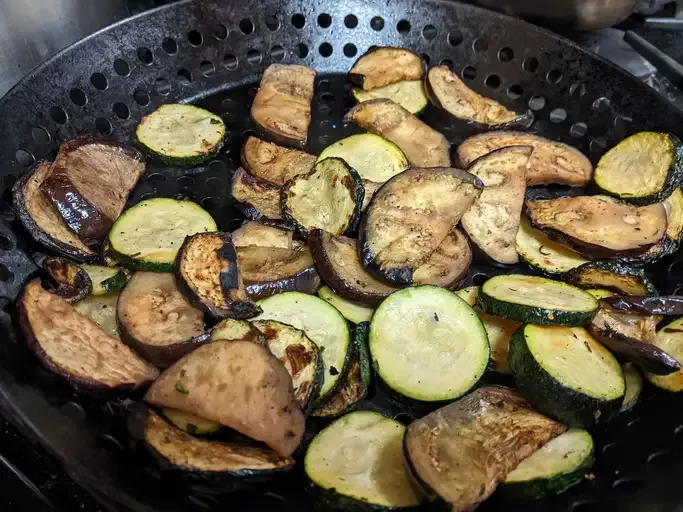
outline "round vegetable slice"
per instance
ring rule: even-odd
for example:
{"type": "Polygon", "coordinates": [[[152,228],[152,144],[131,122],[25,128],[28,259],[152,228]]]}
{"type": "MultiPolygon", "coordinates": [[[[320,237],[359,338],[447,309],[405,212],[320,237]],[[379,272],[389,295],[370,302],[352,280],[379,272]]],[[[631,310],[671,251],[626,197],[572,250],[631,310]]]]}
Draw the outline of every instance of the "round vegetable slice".
{"type": "Polygon", "coordinates": [[[584,257],[563,245],[551,240],[545,233],[532,227],[526,217],[522,218],[516,238],[516,251],[525,262],[534,268],[546,274],[563,274],[589,261],[584,257]]]}
{"type": "Polygon", "coordinates": [[[318,296],[329,303],[334,307],[339,310],[344,317],[351,322],[358,324],[362,322],[366,322],[370,320],[374,311],[374,309],[359,303],[356,303],[343,298],[336,294],[327,286],[322,286],[318,292],[318,296]]]}
{"type": "Polygon", "coordinates": [[[622,369],[624,376],[626,388],[623,402],[621,408],[622,412],[632,409],[639,400],[643,384],[641,374],[637,366],[634,363],[628,362],[622,364],[622,369]]]}
{"type": "Polygon", "coordinates": [[[421,113],[427,106],[429,101],[425,92],[422,80],[405,80],[399,82],[369,90],[365,90],[358,88],[352,89],[352,93],[355,99],[360,103],[375,99],[389,99],[401,106],[412,114],[417,115],[421,113]]]}
{"type": "Polygon", "coordinates": [[[117,319],[116,315],[119,293],[113,292],[102,295],[90,295],[85,298],[74,305],[74,309],[79,313],[87,317],[113,338],[120,339],[117,324],[117,319]]]}
{"type": "MultiPolygon", "coordinates": [[[[677,361],[683,365],[683,318],[680,318],[660,329],[657,333],[654,344],[676,359],[677,361]]],[[[683,392],[683,369],[668,375],[657,375],[650,373],[646,373],[647,380],[657,387],[664,390],[672,392],[683,392]]]]}
{"type": "Polygon", "coordinates": [[[86,264],[82,264],[81,268],[86,271],[92,282],[93,287],[91,293],[94,295],[100,295],[112,292],[120,291],[128,281],[128,277],[122,268],[94,265],[86,264]]]}

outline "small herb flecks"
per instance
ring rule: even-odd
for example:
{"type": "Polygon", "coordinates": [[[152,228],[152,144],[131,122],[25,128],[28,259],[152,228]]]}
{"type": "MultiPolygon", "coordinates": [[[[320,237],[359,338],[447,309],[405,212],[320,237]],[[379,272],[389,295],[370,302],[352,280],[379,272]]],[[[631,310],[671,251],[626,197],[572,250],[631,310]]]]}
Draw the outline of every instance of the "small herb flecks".
{"type": "Polygon", "coordinates": [[[439,322],[439,318],[437,313],[435,311],[434,316],[434,318],[435,322],[439,322]]]}
{"type": "Polygon", "coordinates": [[[189,392],[183,385],[181,381],[177,381],[175,387],[176,390],[181,393],[185,394],[189,394],[189,392]]]}

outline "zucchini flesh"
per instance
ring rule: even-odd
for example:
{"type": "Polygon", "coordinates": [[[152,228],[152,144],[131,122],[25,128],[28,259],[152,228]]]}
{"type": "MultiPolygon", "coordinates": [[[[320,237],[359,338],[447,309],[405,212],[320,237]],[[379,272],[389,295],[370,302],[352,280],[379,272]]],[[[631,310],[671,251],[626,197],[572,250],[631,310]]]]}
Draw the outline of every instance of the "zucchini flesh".
{"type": "Polygon", "coordinates": [[[522,217],[519,230],[516,239],[516,250],[520,257],[528,264],[538,270],[547,274],[562,274],[589,261],[583,256],[561,244],[553,241],[543,232],[532,227],[526,217],[522,217]]]}
{"type": "Polygon", "coordinates": [[[120,268],[86,264],[82,264],[81,268],[87,272],[92,282],[92,289],[91,293],[94,295],[99,295],[122,290],[127,282],[128,277],[124,271],[120,268]]]}
{"type": "Polygon", "coordinates": [[[622,364],[622,369],[624,376],[626,388],[621,408],[622,412],[632,409],[639,400],[642,389],[643,383],[640,371],[634,363],[628,362],[622,364]]]}
{"type": "Polygon", "coordinates": [[[79,313],[85,316],[102,329],[105,333],[114,338],[120,339],[117,324],[117,305],[119,293],[114,292],[101,295],[90,295],[74,305],[74,309],[79,313]]]}
{"type": "MultiPolygon", "coordinates": [[[[654,343],[658,347],[673,357],[683,365],[683,318],[680,318],[658,330],[654,343]]],[[[646,377],[648,381],[658,388],[668,391],[677,393],[683,391],[683,369],[682,369],[668,375],[657,375],[650,373],[646,373],[646,377]]]]}
{"type": "Polygon", "coordinates": [[[343,298],[336,294],[327,286],[322,286],[318,292],[319,297],[326,301],[334,307],[348,320],[356,324],[369,321],[372,317],[374,309],[359,303],[356,303],[343,298]]]}
{"type": "Polygon", "coordinates": [[[213,327],[210,332],[211,341],[222,340],[239,340],[250,341],[264,346],[265,340],[261,332],[257,329],[248,321],[228,318],[225,318],[213,327]]]}
{"type": "Polygon", "coordinates": [[[123,213],[112,227],[108,237],[111,254],[123,265],[133,269],[160,272],[170,272],[178,252],[186,237],[201,232],[217,231],[216,223],[208,212],[194,202],[162,198],[155,198],[140,202],[123,213]]]}
{"type": "Polygon", "coordinates": [[[492,315],[522,322],[544,325],[582,325],[590,323],[599,308],[599,303],[591,294],[568,284],[540,277],[520,275],[506,275],[492,278],[485,282],[479,294],[478,303],[483,310],[492,315]]]}
{"type": "Polygon", "coordinates": [[[417,115],[421,113],[427,106],[429,101],[424,89],[422,80],[407,80],[366,91],[359,88],[353,88],[352,93],[355,99],[360,103],[375,99],[388,99],[396,103],[404,108],[412,114],[417,115]]]}
{"type": "Polygon", "coordinates": [[[376,372],[391,389],[412,399],[429,402],[454,399],[468,392],[479,380],[487,368],[490,354],[489,342],[483,324],[471,307],[454,293],[434,286],[420,286],[397,291],[382,302],[374,313],[370,327],[369,346],[376,372]]]}
{"type": "Polygon", "coordinates": [[[163,415],[174,425],[180,429],[193,435],[206,435],[217,431],[221,428],[220,424],[187,412],[169,408],[163,408],[162,411],[163,415]]]}
{"type": "Polygon", "coordinates": [[[305,472],[309,479],[327,494],[330,501],[334,500],[345,509],[358,505],[391,509],[417,506],[421,501],[411,485],[409,473],[404,463],[403,450],[403,439],[406,428],[399,422],[372,411],[357,411],[343,416],[321,431],[309,445],[304,461],[305,472]]]}

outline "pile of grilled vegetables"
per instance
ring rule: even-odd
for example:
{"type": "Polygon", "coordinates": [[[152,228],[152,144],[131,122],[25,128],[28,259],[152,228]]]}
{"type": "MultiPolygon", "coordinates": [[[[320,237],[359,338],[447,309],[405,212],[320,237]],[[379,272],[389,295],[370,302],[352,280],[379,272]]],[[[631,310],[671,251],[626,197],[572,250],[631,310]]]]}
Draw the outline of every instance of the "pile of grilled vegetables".
{"type": "MultiPolygon", "coordinates": [[[[240,168],[234,174],[230,193],[248,219],[234,232],[221,231],[210,214],[194,202],[164,198],[148,199],[126,208],[127,197],[146,168],[141,151],[112,142],[81,137],[63,144],[54,163],[40,163],[14,186],[14,207],[28,232],[54,254],[41,262],[44,272],[26,285],[18,303],[20,322],[28,343],[43,364],[84,392],[119,392],[146,387],[145,441],[151,453],[170,471],[217,477],[227,486],[276,477],[301,463],[319,499],[336,507],[402,508],[439,498],[455,511],[471,509],[497,491],[505,499],[542,498],[581,482],[591,470],[594,448],[589,430],[635,405],[643,387],[641,372],[656,389],[683,392],[683,325],[680,319],[658,328],[664,316],[683,314],[683,297],[659,297],[644,269],[678,248],[683,225],[681,141],[669,134],[642,131],[618,143],[594,166],[578,149],[525,132],[533,120],[471,90],[444,65],[426,71],[421,58],[404,48],[376,48],[357,59],[349,74],[357,104],[344,117],[368,132],[337,141],[316,156],[305,152],[316,73],[305,66],[275,64],[267,67],[250,111],[257,134],[244,140],[240,168]],[[446,137],[417,117],[425,108],[436,108],[482,132],[462,142],[453,161],[446,137]],[[431,412],[406,426],[382,414],[368,401],[376,391],[431,412]],[[504,267],[524,261],[529,271],[492,277],[478,287],[461,287],[474,259],[504,267]],[[590,186],[600,194],[537,199],[532,188],[539,185],[590,186]],[[307,425],[316,434],[308,446],[301,445],[307,425]],[[492,386],[492,379],[507,381],[510,387],[492,386]]],[[[135,135],[144,152],[171,165],[196,165],[214,156],[222,146],[226,128],[219,116],[190,105],[165,105],[141,120],[135,135]]]]}

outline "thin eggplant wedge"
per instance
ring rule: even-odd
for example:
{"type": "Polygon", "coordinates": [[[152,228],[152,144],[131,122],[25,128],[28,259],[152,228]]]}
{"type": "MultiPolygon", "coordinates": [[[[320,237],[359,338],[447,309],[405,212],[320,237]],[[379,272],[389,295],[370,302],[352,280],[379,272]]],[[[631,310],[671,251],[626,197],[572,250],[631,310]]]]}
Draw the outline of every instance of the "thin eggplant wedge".
{"type": "Polygon", "coordinates": [[[299,65],[270,64],[265,70],[251,108],[251,116],[256,126],[277,143],[302,147],[306,145],[309,126],[311,121],[311,103],[314,92],[314,82],[316,73],[313,69],[299,65]]]}
{"type": "Polygon", "coordinates": [[[203,313],[192,306],[178,289],[173,274],[137,272],[120,294],[117,307],[117,321],[122,341],[136,350],[147,360],[159,367],[167,367],[177,360],[203,343],[207,343],[211,340],[205,333],[203,313]]]}
{"type": "Polygon", "coordinates": [[[340,158],[331,157],[317,162],[310,173],[294,177],[283,186],[281,192],[281,205],[283,218],[305,236],[314,229],[321,229],[336,235],[343,235],[355,230],[363,203],[364,191],[359,174],[340,158]]]}
{"type": "Polygon", "coordinates": [[[639,132],[625,139],[602,156],[595,169],[594,178],[595,183],[604,193],[638,205],[646,205],[661,202],[683,183],[683,143],[673,134],[653,132],[639,132]]]}
{"type": "Polygon", "coordinates": [[[56,285],[48,290],[72,304],[84,299],[92,291],[93,283],[87,272],[79,266],[65,258],[47,258],[43,263],[43,267],[52,280],[56,285]]]}
{"type": "Polygon", "coordinates": [[[305,174],[311,171],[316,161],[316,157],[302,151],[282,147],[255,137],[249,136],[243,146],[240,157],[242,165],[247,172],[257,178],[276,186],[281,186],[294,177],[300,174],[305,174]]]}
{"type": "Polygon", "coordinates": [[[47,248],[58,253],[77,261],[90,261],[97,258],[97,253],[84,244],[70,229],[59,213],[43,194],[39,187],[51,171],[52,163],[41,162],[21,177],[15,184],[12,190],[13,208],[23,226],[35,240],[47,248]]]}
{"type": "Polygon", "coordinates": [[[187,237],[179,251],[174,267],[177,286],[194,306],[217,318],[229,317],[239,319],[248,319],[261,313],[260,308],[249,300],[242,277],[238,271],[238,257],[229,232],[211,232],[209,233],[200,233],[187,237]]]}
{"type": "Polygon", "coordinates": [[[365,90],[370,90],[403,81],[422,80],[425,64],[418,55],[404,48],[384,47],[377,47],[370,50],[357,59],[349,72],[349,79],[355,85],[365,90]]]}
{"type": "Polygon", "coordinates": [[[456,118],[491,129],[528,129],[534,121],[534,116],[531,111],[521,114],[512,111],[496,101],[481,95],[471,89],[452,71],[445,64],[431,68],[428,72],[425,81],[428,97],[434,105],[445,110],[456,118]]]}
{"type": "Polygon", "coordinates": [[[344,117],[344,122],[352,122],[374,134],[378,135],[396,144],[406,156],[412,167],[447,167],[451,166],[449,147],[449,143],[445,136],[427,125],[401,106],[388,99],[377,99],[361,103],[352,108],[344,117]]]}
{"type": "Polygon", "coordinates": [[[515,243],[520,224],[526,188],[526,171],[533,148],[526,146],[506,147],[478,158],[469,166],[468,172],[480,178],[484,185],[484,189],[471,207],[466,211],[461,220],[463,228],[473,242],[489,257],[495,262],[503,264],[516,264],[519,260],[515,243]]]}
{"type": "Polygon", "coordinates": [[[69,228],[88,246],[101,242],[124,208],[130,193],[135,186],[145,168],[145,161],[143,155],[135,149],[111,141],[89,137],[74,138],[63,144],[49,173],[40,186],[41,191],[57,210],[69,228]]]}
{"type": "MultiPolygon", "coordinates": [[[[657,334],[654,344],[659,348],[665,351],[676,359],[681,364],[683,364],[683,319],[678,319],[660,329],[657,334]]],[[[649,382],[658,388],[665,391],[677,393],[683,391],[683,368],[674,373],[667,375],[658,375],[650,373],[646,373],[646,377],[649,382]]]]}
{"type": "Polygon", "coordinates": [[[516,392],[506,388],[490,386],[480,388],[457,401],[439,409],[409,425],[404,438],[404,450],[412,472],[428,491],[432,491],[450,506],[449,510],[456,512],[471,510],[491,495],[499,484],[522,461],[530,456],[549,441],[566,431],[565,426],[538,413],[516,392]]]}
{"type": "Polygon", "coordinates": [[[282,216],[280,204],[280,187],[255,177],[251,175],[242,168],[239,168],[234,174],[232,179],[230,192],[232,196],[237,203],[237,207],[243,212],[246,217],[252,220],[268,219],[281,220],[282,216]]]}
{"type": "Polygon", "coordinates": [[[456,228],[450,232],[431,255],[413,272],[413,285],[433,285],[452,290],[457,288],[466,276],[472,261],[472,251],[467,237],[461,230],[456,228]]]}
{"type": "Polygon", "coordinates": [[[626,255],[641,254],[660,241],[665,235],[667,223],[666,210],[662,204],[658,204],[640,207],[628,204],[607,196],[577,196],[526,202],[526,213],[533,226],[546,232],[550,238],[560,242],[591,258],[617,258],[626,255]]]}
{"type": "Polygon", "coordinates": [[[653,284],[647,277],[642,269],[633,267],[616,261],[596,261],[583,264],[571,270],[564,275],[564,279],[578,286],[585,288],[604,288],[621,294],[632,295],[656,295],[657,291],[653,284]]]}
{"type": "Polygon", "coordinates": [[[265,339],[262,333],[248,321],[228,318],[222,320],[211,329],[210,333],[211,341],[222,340],[227,340],[232,341],[237,340],[250,341],[258,344],[265,345],[265,339]]]}
{"type": "Polygon", "coordinates": [[[198,348],[168,369],[152,384],[145,397],[147,402],[160,407],[168,407],[188,412],[232,428],[251,438],[265,443],[283,457],[288,457],[295,451],[302,439],[305,426],[304,417],[296,402],[290,375],[280,361],[265,348],[252,342],[219,340],[198,348]]]}
{"type": "Polygon", "coordinates": [[[563,274],[589,261],[578,253],[567,247],[550,239],[545,233],[532,227],[526,217],[522,217],[516,240],[516,250],[520,258],[530,266],[543,273],[550,275],[563,274]]]}
{"type": "Polygon", "coordinates": [[[527,171],[527,186],[557,184],[581,187],[586,185],[592,179],[593,167],[589,159],[578,150],[568,145],[550,140],[530,133],[511,131],[496,131],[481,134],[468,138],[458,147],[457,153],[459,165],[465,168],[478,158],[497,149],[510,146],[532,146],[534,150],[530,158],[529,167],[527,171]]]}
{"type": "Polygon", "coordinates": [[[683,315],[683,296],[674,295],[668,296],[639,296],[621,296],[602,298],[601,303],[613,309],[636,315],[653,315],[676,316],[683,315]]]}
{"type": "Polygon", "coordinates": [[[389,180],[377,193],[362,220],[359,232],[358,248],[363,266],[378,278],[398,286],[413,284],[414,271],[425,262],[457,224],[462,216],[480,195],[483,185],[478,178],[462,170],[451,168],[416,168],[405,171],[389,180]]]}
{"type": "Polygon", "coordinates": [[[423,80],[406,80],[370,90],[364,90],[360,88],[353,88],[351,92],[356,101],[360,103],[375,99],[389,99],[400,105],[412,114],[419,115],[428,106],[429,101],[424,89],[423,80]]]}
{"type": "Polygon", "coordinates": [[[29,346],[45,367],[66,379],[77,388],[92,391],[125,391],[145,386],[154,380],[158,375],[157,369],[143,360],[132,350],[108,334],[61,298],[43,289],[39,280],[33,280],[26,285],[18,303],[19,323],[29,346]]]}

